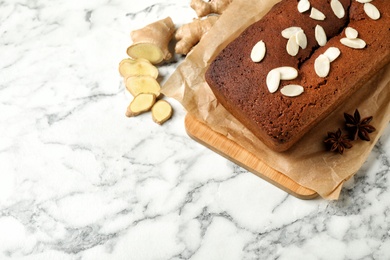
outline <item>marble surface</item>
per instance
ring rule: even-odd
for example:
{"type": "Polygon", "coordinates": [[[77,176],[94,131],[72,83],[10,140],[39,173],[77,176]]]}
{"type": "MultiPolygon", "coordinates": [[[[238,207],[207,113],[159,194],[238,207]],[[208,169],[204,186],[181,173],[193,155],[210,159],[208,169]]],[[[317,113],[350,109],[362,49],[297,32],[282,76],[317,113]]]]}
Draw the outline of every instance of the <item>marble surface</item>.
{"type": "MultiPolygon", "coordinates": [[[[118,62],[126,56],[125,51],[130,42],[129,31],[170,15],[177,25],[189,22],[196,15],[189,6],[189,0],[129,0],[125,1],[113,0],[82,1],[70,0],[0,0],[0,259],[263,259],[390,259],[390,126],[385,132],[362,168],[345,186],[338,201],[327,201],[320,199],[304,201],[291,196],[188,138],[184,128],[185,110],[174,100],[170,100],[175,112],[173,118],[162,126],[155,125],[149,113],[130,119],[123,116],[130,99],[117,70],[118,62]]],[[[183,58],[176,56],[174,61],[159,68],[163,83],[183,58]]]]}

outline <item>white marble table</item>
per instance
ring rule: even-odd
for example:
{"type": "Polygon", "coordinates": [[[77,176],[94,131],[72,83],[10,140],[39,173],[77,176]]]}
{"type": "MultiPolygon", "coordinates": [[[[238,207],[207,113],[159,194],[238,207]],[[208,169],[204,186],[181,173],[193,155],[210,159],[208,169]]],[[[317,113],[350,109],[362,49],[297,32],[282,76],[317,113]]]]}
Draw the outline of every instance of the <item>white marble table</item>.
{"type": "MultiPolygon", "coordinates": [[[[129,31],[170,15],[177,25],[191,21],[195,14],[189,7],[189,0],[98,1],[0,0],[0,259],[282,259],[390,259],[390,126],[386,131],[362,168],[345,186],[338,201],[327,201],[320,199],[304,201],[291,196],[223,158],[189,138],[184,129],[185,110],[174,100],[169,100],[175,108],[174,117],[163,126],[156,125],[148,114],[129,119],[123,116],[129,99],[117,70],[118,61],[126,57],[125,51],[130,42],[129,31]]],[[[182,59],[176,56],[177,62],[159,68],[163,82],[182,59]]]]}

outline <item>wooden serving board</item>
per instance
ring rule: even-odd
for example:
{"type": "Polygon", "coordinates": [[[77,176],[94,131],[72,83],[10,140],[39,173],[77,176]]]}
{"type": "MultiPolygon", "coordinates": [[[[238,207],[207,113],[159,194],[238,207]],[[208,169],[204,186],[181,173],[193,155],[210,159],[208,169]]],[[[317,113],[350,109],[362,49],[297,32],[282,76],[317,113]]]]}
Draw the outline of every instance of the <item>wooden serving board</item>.
{"type": "Polygon", "coordinates": [[[290,178],[268,166],[261,160],[253,154],[238,144],[219,133],[212,130],[210,127],[196,119],[193,115],[187,114],[185,120],[185,124],[186,130],[189,136],[198,142],[221,155],[265,180],[279,188],[300,199],[312,199],[318,196],[316,192],[310,189],[304,187],[295,182],[290,178]]]}

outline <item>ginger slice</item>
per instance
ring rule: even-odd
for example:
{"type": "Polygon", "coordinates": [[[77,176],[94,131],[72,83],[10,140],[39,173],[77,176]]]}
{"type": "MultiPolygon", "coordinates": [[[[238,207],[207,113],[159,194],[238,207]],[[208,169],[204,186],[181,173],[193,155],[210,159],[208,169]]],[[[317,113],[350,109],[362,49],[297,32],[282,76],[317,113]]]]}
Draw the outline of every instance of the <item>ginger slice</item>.
{"type": "Polygon", "coordinates": [[[145,75],[150,76],[156,79],[157,79],[159,73],[157,67],[156,67],[146,59],[141,58],[135,59],[137,60],[129,59],[127,58],[122,60],[119,65],[119,72],[121,76],[125,78],[131,76],[136,76],[145,75]]]}
{"type": "Polygon", "coordinates": [[[130,66],[136,62],[136,60],[129,58],[125,58],[120,61],[118,69],[121,76],[123,77],[125,70],[126,67],[124,66],[130,66]]]}
{"type": "Polygon", "coordinates": [[[131,76],[126,78],[125,80],[125,84],[127,89],[134,97],[142,93],[153,93],[157,98],[160,94],[161,87],[159,83],[158,83],[156,79],[150,76],[145,76],[139,75],[141,76],[131,76]]]}
{"type": "Polygon", "coordinates": [[[150,93],[141,93],[134,97],[134,98],[130,104],[129,105],[126,112],[126,116],[129,117],[135,116],[148,111],[152,108],[156,101],[156,97],[154,94],[150,93]]]}
{"type": "Polygon", "coordinates": [[[172,107],[171,106],[167,101],[163,100],[159,100],[153,105],[152,110],[152,117],[154,121],[156,123],[161,125],[169,119],[171,118],[173,111],[172,107]]]}
{"type": "Polygon", "coordinates": [[[153,64],[158,64],[164,60],[168,60],[172,57],[172,53],[169,50],[168,45],[172,38],[175,31],[175,26],[171,18],[169,17],[150,24],[140,29],[131,32],[131,37],[133,44],[127,49],[127,53],[131,58],[135,59],[140,58],[144,58],[148,60],[153,64]]]}
{"type": "Polygon", "coordinates": [[[127,72],[131,66],[135,63],[136,63],[136,60],[129,58],[127,58],[120,61],[118,69],[120,74],[122,77],[126,77],[127,72]]]}

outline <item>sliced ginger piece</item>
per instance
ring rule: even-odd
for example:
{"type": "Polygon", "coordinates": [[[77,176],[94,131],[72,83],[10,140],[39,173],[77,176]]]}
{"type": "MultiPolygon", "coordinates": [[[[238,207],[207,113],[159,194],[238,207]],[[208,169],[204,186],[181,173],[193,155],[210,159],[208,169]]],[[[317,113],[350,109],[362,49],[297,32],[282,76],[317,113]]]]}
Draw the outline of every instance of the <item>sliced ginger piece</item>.
{"type": "Polygon", "coordinates": [[[119,71],[122,77],[136,76],[145,75],[150,76],[156,79],[157,79],[159,73],[157,67],[156,67],[146,59],[140,58],[139,58],[135,60],[131,59],[124,59],[120,62],[119,67],[119,71]]]}
{"type": "Polygon", "coordinates": [[[156,79],[150,76],[144,76],[140,75],[142,76],[131,76],[126,78],[125,83],[127,89],[134,97],[142,93],[153,93],[157,98],[160,94],[161,87],[159,83],[158,83],[156,79]]]}
{"type": "MultiPolygon", "coordinates": [[[[161,63],[164,59],[164,54],[160,47],[155,43],[140,42],[130,46],[127,50],[128,55],[132,57],[143,57],[149,60],[151,63],[156,64],[161,63]]],[[[168,57],[172,57],[171,55],[168,57]]],[[[168,59],[170,58],[165,58],[168,59]]]]}
{"type": "Polygon", "coordinates": [[[156,101],[156,97],[154,94],[150,93],[141,93],[134,97],[134,98],[127,108],[126,115],[128,117],[136,116],[144,112],[148,111],[152,108],[156,101]]]}
{"type": "Polygon", "coordinates": [[[140,58],[144,58],[148,60],[153,64],[158,64],[164,60],[168,60],[173,56],[169,49],[168,45],[172,38],[175,31],[175,26],[171,18],[169,17],[150,24],[140,29],[131,32],[131,37],[133,44],[127,49],[127,53],[131,58],[135,59],[140,58]]]}
{"type": "Polygon", "coordinates": [[[172,107],[171,106],[167,101],[163,100],[159,100],[153,105],[152,110],[152,117],[154,121],[156,123],[161,125],[169,119],[171,118],[173,111],[172,107]]]}
{"type": "Polygon", "coordinates": [[[129,58],[128,58],[121,60],[121,62],[119,63],[119,67],[118,68],[119,72],[122,77],[125,77],[127,69],[127,68],[136,62],[136,60],[129,58]]]}

